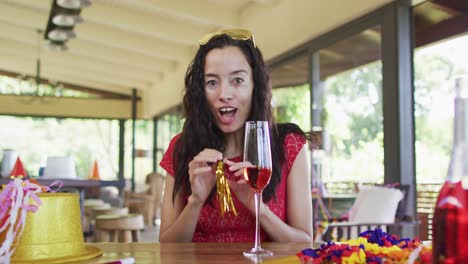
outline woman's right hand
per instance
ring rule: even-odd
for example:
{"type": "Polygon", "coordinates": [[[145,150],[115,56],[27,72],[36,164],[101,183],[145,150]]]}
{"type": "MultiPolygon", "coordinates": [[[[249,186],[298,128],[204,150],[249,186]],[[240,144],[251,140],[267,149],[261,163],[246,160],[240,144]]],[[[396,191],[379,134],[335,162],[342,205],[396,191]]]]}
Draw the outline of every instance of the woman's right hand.
{"type": "Polygon", "coordinates": [[[215,170],[217,161],[222,159],[222,153],[217,150],[211,149],[205,149],[196,156],[193,159],[189,164],[189,179],[190,181],[192,194],[189,198],[189,201],[194,202],[201,204],[204,204],[215,184],[216,180],[215,170]]]}

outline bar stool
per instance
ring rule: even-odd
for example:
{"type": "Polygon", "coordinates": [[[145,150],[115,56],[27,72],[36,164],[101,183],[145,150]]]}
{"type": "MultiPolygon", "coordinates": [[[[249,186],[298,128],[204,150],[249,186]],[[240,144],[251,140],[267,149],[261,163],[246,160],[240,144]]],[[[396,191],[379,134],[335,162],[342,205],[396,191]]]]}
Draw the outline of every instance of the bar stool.
{"type": "Polygon", "coordinates": [[[101,215],[97,216],[95,220],[95,224],[96,242],[140,242],[140,230],[144,229],[144,222],[142,214],[131,214],[123,216],[111,215],[101,215]]]}
{"type": "Polygon", "coordinates": [[[128,215],[129,213],[129,209],[126,207],[115,207],[105,208],[100,207],[96,208],[93,208],[92,212],[92,216],[93,222],[94,223],[97,216],[104,215],[114,215],[119,216],[128,215]]]}
{"type": "Polygon", "coordinates": [[[109,208],[111,208],[110,204],[104,202],[100,203],[89,203],[89,204],[85,202],[84,207],[84,216],[91,217],[92,217],[93,211],[95,209],[100,208],[104,209],[109,208]]]}
{"type": "Polygon", "coordinates": [[[102,215],[125,216],[124,215],[129,215],[129,209],[126,207],[121,208],[119,207],[109,207],[111,208],[103,207],[96,207],[98,208],[93,208],[92,211],[90,227],[92,238],[95,242],[96,241],[97,235],[95,232],[95,227],[96,217],[102,215]]]}
{"type": "Polygon", "coordinates": [[[84,203],[85,207],[87,204],[88,206],[97,205],[95,206],[105,204],[105,202],[101,199],[84,199],[84,203]]]}
{"type": "Polygon", "coordinates": [[[105,203],[102,201],[97,200],[97,202],[94,198],[92,202],[87,202],[85,199],[84,207],[84,211],[83,215],[82,224],[83,231],[85,234],[85,236],[88,236],[92,234],[93,210],[99,208],[103,209],[110,208],[110,204],[105,203]]]}

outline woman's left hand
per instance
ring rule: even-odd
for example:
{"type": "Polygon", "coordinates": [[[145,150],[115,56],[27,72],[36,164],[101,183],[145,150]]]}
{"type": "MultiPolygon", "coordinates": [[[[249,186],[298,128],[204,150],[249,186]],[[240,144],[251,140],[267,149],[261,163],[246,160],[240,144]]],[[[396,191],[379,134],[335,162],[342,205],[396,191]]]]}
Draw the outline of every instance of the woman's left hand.
{"type": "Polygon", "coordinates": [[[254,193],[252,189],[247,183],[243,176],[243,169],[252,165],[248,162],[242,162],[236,163],[231,161],[227,159],[224,159],[224,163],[227,165],[229,170],[234,172],[234,176],[240,180],[234,181],[228,180],[228,182],[230,189],[235,195],[240,202],[248,209],[253,213],[255,213],[255,202],[254,193]]]}

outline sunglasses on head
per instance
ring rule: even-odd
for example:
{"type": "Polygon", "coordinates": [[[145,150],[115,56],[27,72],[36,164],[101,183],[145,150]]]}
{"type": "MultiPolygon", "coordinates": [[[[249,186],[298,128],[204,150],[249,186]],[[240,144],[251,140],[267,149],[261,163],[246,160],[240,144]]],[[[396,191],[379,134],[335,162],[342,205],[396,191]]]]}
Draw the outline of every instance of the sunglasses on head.
{"type": "Polygon", "coordinates": [[[223,30],[207,34],[199,40],[199,45],[202,46],[206,44],[214,37],[219,36],[224,34],[235,40],[248,40],[250,39],[255,47],[256,47],[253,35],[249,30],[243,29],[225,29],[227,30],[223,30]]]}

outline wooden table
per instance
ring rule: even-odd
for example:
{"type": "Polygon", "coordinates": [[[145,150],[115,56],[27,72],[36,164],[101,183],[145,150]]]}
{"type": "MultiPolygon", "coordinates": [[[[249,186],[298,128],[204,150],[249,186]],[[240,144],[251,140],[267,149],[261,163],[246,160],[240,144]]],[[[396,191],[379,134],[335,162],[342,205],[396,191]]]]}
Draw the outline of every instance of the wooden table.
{"type": "MultiPolygon", "coordinates": [[[[125,186],[125,180],[99,180],[77,179],[64,179],[56,178],[58,179],[46,178],[48,179],[42,178],[32,178],[38,181],[40,185],[48,186],[59,179],[63,184],[62,189],[75,189],[79,192],[82,199],[84,199],[84,188],[101,187],[112,186],[116,187],[121,191],[125,186]]],[[[7,178],[0,178],[0,184],[7,184],[12,180],[7,178]]],[[[55,189],[57,188],[55,185],[55,189]]]]}
{"type": "MultiPolygon", "coordinates": [[[[44,178],[38,177],[40,178],[32,178],[37,180],[40,185],[48,186],[59,179],[63,185],[59,191],[67,191],[71,189],[77,191],[79,195],[82,218],[83,220],[84,205],[84,201],[85,197],[84,192],[86,188],[113,186],[118,188],[120,193],[121,193],[125,186],[125,180],[99,180],[77,179],[62,179],[58,178],[56,179],[48,178],[44,178]]],[[[11,180],[10,178],[0,178],[0,185],[4,184],[8,184],[11,180]]],[[[55,189],[58,187],[56,186],[53,188],[55,189]]]]}
{"type": "MultiPolygon", "coordinates": [[[[98,263],[102,264],[108,262],[116,261],[123,258],[134,257],[136,263],[140,264],[153,263],[157,264],[162,263],[204,263],[208,264],[215,263],[255,263],[255,260],[250,260],[242,255],[242,251],[252,249],[253,243],[156,243],[86,243],[88,245],[100,248],[104,251],[103,256],[92,260],[79,262],[83,264],[92,263],[98,263]]],[[[273,257],[265,258],[262,261],[267,263],[271,261],[275,262],[294,255],[303,249],[312,247],[313,243],[281,243],[263,243],[262,247],[275,253],[273,257]]],[[[296,257],[288,259],[294,261],[296,257]]],[[[281,263],[292,263],[290,261],[281,263]]]]}
{"type": "MultiPolygon", "coordinates": [[[[53,183],[54,181],[59,180],[63,183],[63,188],[74,188],[80,190],[85,188],[96,187],[115,186],[120,190],[125,187],[125,180],[102,180],[96,181],[98,180],[78,179],[64,179],[56,178],[58,179],[46,178],[42,178],[32,178],[38,181],[38,183],[42,185],[47,186],[53,183]]],[[[7,184],[12,180],[9,178],[0,178],[0,184],[7,184]]]]}

